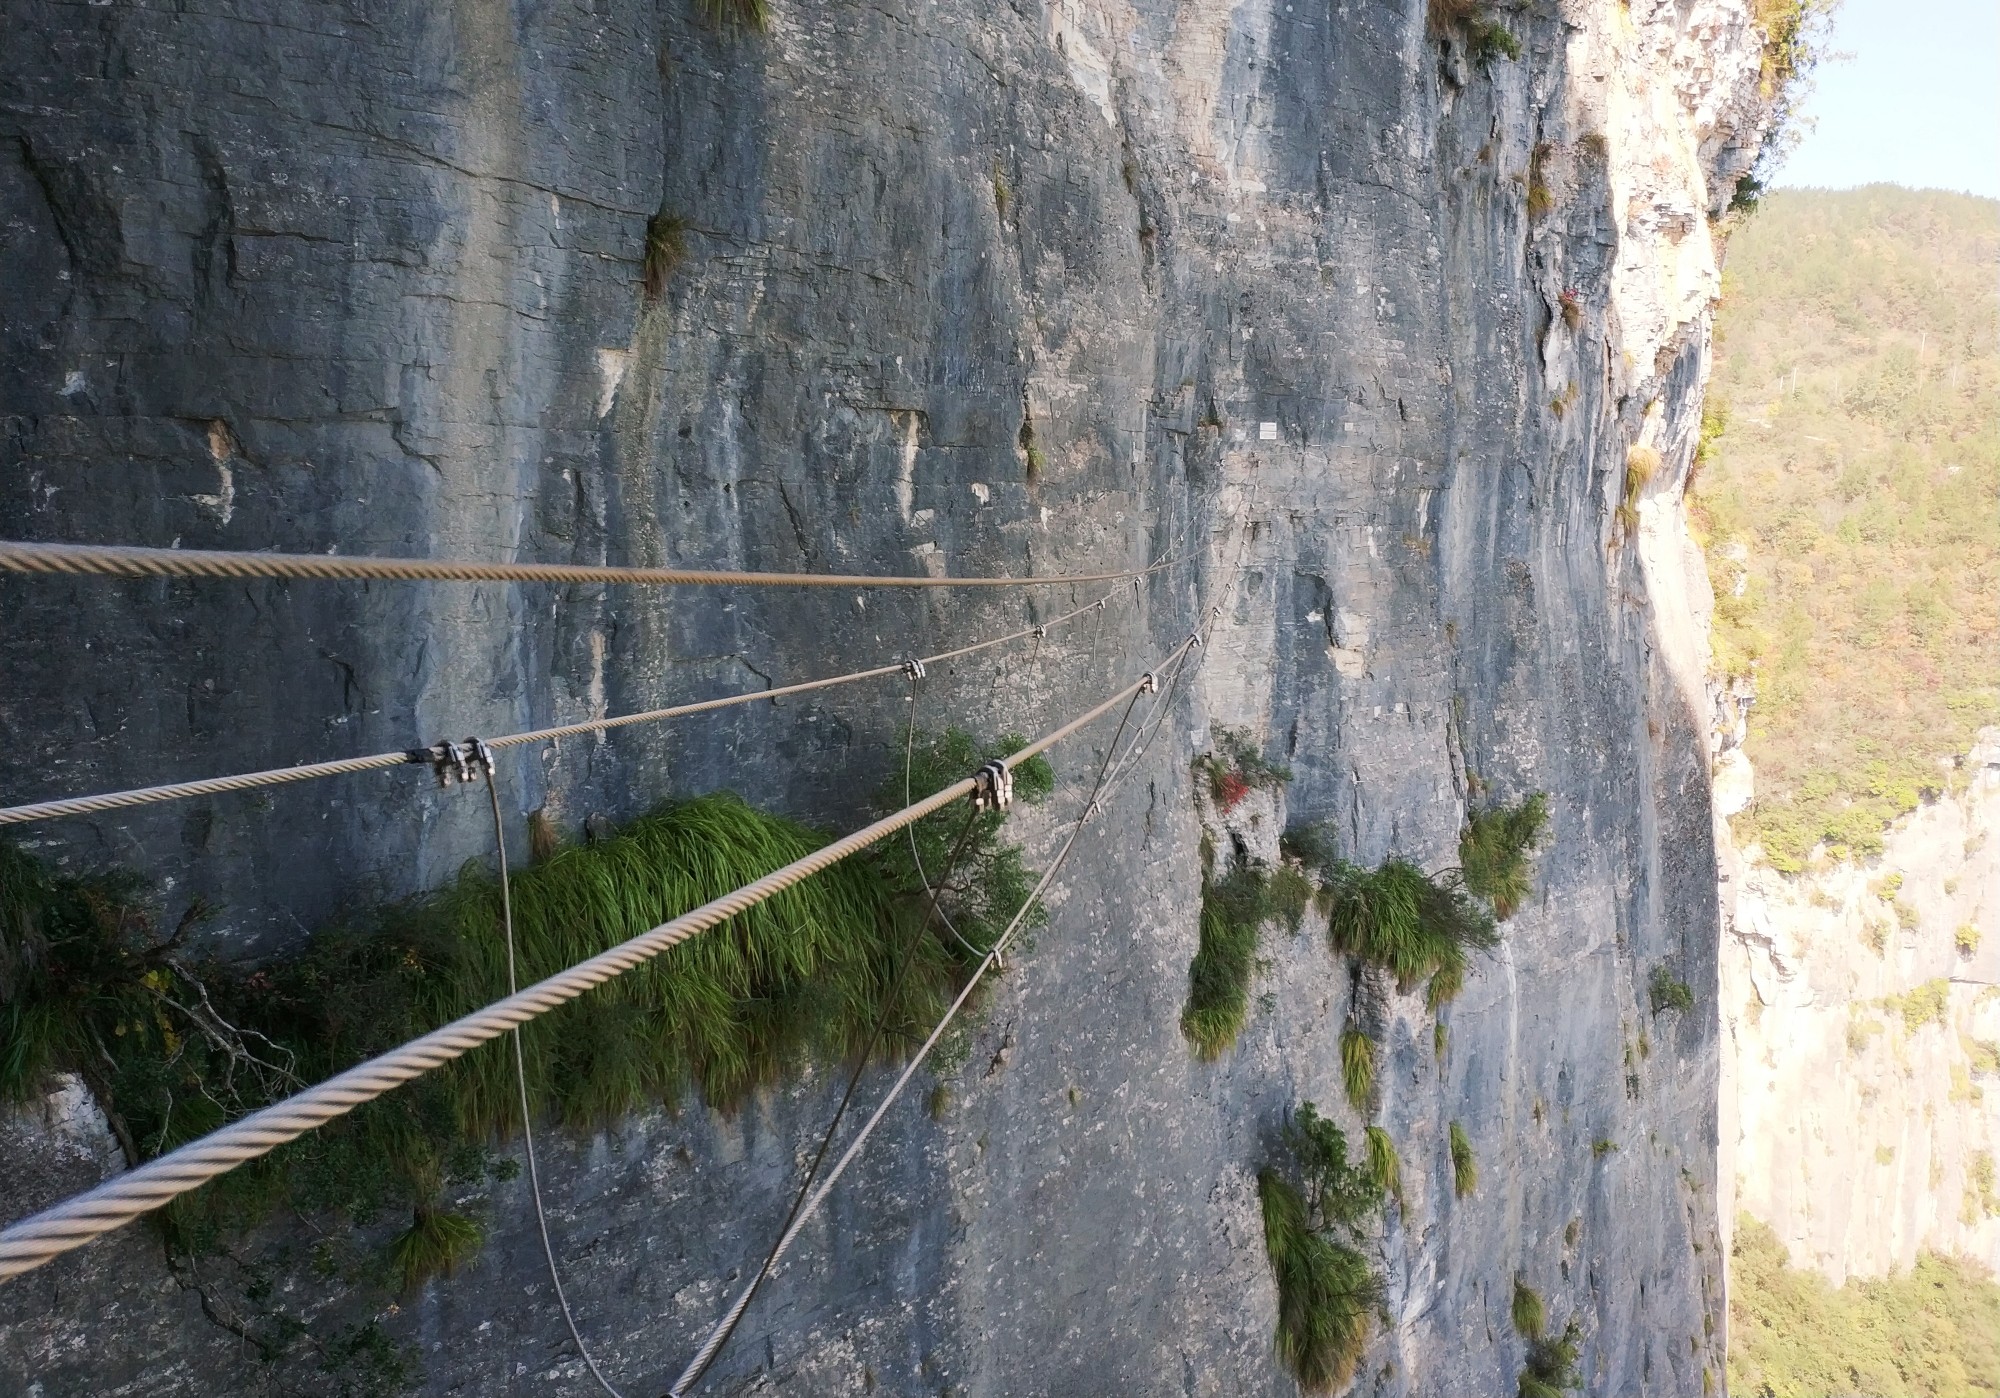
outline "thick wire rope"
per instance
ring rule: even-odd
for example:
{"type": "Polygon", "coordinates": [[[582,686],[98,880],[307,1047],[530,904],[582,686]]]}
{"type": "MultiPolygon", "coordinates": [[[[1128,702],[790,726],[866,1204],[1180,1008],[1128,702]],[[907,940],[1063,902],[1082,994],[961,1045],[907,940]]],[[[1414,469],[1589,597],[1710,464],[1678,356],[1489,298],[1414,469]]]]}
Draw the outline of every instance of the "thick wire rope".
{"type": "MultiPolygon", "coordinates": [[[[918,946],[938,905],[938,890],[931,889],[925,918],[903,947],[897,970],[878,1008],[865,1049],[852,1066],[840,1101],[800,1184],[774,1243],[740,1298],[711,1337],[701,1367],[703,1371],[730,1338],[781,1255],[784,1243],[790,1237],[865,1071],[877,1047],[918,946]]],[[[943,878],[948,878],[968,842],[979,813],[977,806],[971,809],[946,862],[943,878]]],[[[672,1392],[679,1393],[680,1382],[672,1392]]]]}
{"type": "MultiPolygon", "coordinates": [[[[429,764],[435,759],[431,749],[419,748],[214,778],[0,808],[0,825],[75,816],[122,808],[416,764],[429,764]]],[[[795,684],[669,707],[500,736],[485,740],[495,750],[548,742],[819,690],[905,672],[902,662],[795,684]]],[[[1038,640],[1046,629],[1102,609],[1116,590],[1097,600],[1041,624],[920,659],[921,665],[939,664],[1032,636],[1038,640]]]]}
{"type": "MultiPolygon", "coordinates": [[[[512,1055],[516,1074],[525,1155],[532,1198],[543,1252],[559,1308],[579,1353],[598,1384],[610,1398],[625,1398],[606,1378],[584,1340],[577,1325],[560,1276],[546,1218],[533,1135],[532,1119],[520,1026],[511,1029],[512,1055]]],[[[478,752],[488,788],[497,854],[509,995],[517,994],[516,944],[512,915],[505,833],[499,799],[497,768],[487,744],[478,752]]]]}
{"type": "MultiPolygon", "coordinates": [[[[340,1116],[661,954],[972,792],[977,782],[970,776],[721,897],[281,1101],[261,1109],[58,1204],[0,1229],[0,1281],[26,1272],[340,1116]]],[[[1153,682],[1150,673],[999,762],[1010,771],[1098,719],[1153,682]]]]}
{"type": "MultiPolygon", "coordinates": [[[[1099,800],[1123,735],[1141,693],[1157,692],[1156,672],[1150,672],[1131,693],[1118,728],[1107,748],[1092,788],[1060,852],[970,976],[967,983],[844,1152],[839,1161],[802,1208],[795,1208],[755,1282],[741,1293],[724,1317],[718,1322],[670,1389],[667,1398],[686,1398],[741,1320],[762,1280],[777,1263],[858,1154],[986,973],[998,962],[1018,928],[1061,869],[1085,825],[1099,810],[1099,800]]],[[[1170,660],[1176,664],[1192,643],[1192,638],[1176,649],[1170,660]]]]}
{"type": "Polygon", "coordinates": [[[295,578],[322,580],[405,580],[534,582],[568,584],[630,584],[680,586],[773,586],[875,588],[976,588],[1042,586],[1118,581],[1145,576],[1166,565],[1101,573],[973,578],[894,575],[854,575],[525,563],[493,563],[424,559],[0,541],[0,572],[135,577],[295,578]]]}
{"type": "MultiPolygon", "coordinates": [[[[939,891],[934,888],[924,866],[913,825],[905,827],[913,865],[923,888],[930,901],[930,907],[939,920],[966,951],[975,957],[982,954],[968,942],[939,902],[939,891]]],[[[905,772],[905,805],[911,804],[912,796],[912,776],[916,707],[922,681],[920,673],[911,673],[910,711],[906,731],[905,772]]],[[[941,883],[948,874],[941,876],[941,883]]]]}

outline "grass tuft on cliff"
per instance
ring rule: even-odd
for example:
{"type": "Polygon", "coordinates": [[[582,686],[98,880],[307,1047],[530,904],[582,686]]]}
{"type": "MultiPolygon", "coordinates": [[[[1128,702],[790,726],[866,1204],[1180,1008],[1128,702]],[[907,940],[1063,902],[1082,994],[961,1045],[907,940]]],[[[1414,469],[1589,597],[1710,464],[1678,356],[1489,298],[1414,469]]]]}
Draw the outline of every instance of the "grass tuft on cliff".
{"type": "Polygon", "coordinates": [[[1517,1333],[1530,1340],[1542,1339],[1546,1322],[1545,1307],[1540,1295],[1520,1278],[1515,1279],[1510,1318],[1517,1333]]]}
{"type": "Polygon", "coordinates": [[[1206,881],[1203,886],[1198,950],[1189,967],[1189,993],[1181,1018],[1181,1029],[1201,1060],[1212,1061],[1233,1046],[1247,1018],[1250,982],[1255,972],[1262,924],[1272,915],[1269,875],[1242,862],[1221,880],[1206,881]]]}
{"type": "Polygon", "coordinates": [[[1348,1162],[1344,1134],[1306,1101],[1293,1112],[1282,1131],[1285,1163],[1260,1170],[1258,1181],[1266,1244],[1280,1298],[1274,1348],[1305,1393],[1328,1393],[1349,1384],[1385,1295],[1382,1282],[1365,1255],[1351,1245],[1383,1203],[1383,1192],[1369,1168],[1348,1162]]]}
{"type": "Polygon", "coordinates": [[[1836,1393],[1865,1393],[1886,1398],[1950,1398],[2000,1390],[2000,1286],[1984,1268],[1970,1260],[1924,1252],[1911,1271],[1875,1280],[1853,1280],[1836,1290],[1816,1271],[1791,1268],[1783,1242],[1766,1225],[1747,1215],[1739,1217],[1731,1251],[1729,1392],[1785,1398],[1817,1398],[1836,1393]]]}
{"type": "Polygon", "coordinates": [[[1530,1344],[1527,1362],[1517,1379],[1518,1398],[1562,1398],[1562,1394],[1583,1388],[1583,1379],[1576,1369],[1582,1334],[1578,1322],[1572,1317],[1559,1336],[1534,1339],[1530,1344]]]}
{"type": "Polygon", "coordinates": [[[1478,1183],[1478,1170],[1475,1156],[1469,1137],[1459,1122],[1451,1121],[1448,1130],[1449,1152],[1452,1163],[1455,1195],[1461,1199],[1475,1193],[1478,1183]]]}
{"type": "Polygon", "coordinates": [[[1506,921],[1533,892],[1533,874],[1529,854],[1541,839],[1549,823],[1546,793],[1534,792],[1513,806],[1494,805],[1470,813],[1459,844],[1462,877],[1467,892],[1486,900],[1498,920],[1506,921]]]}
{"type": "Polygon", "coordinates": [[[1492,917],[1468,895],[1465,884],[1453,873],[1432,877],[1404,859],[1390,859],[1371,871],[1346,863],[1335,864],[1327,884],[1330,903],[1329,935],[1334,950],[1391,972],[1404,992],[1431,978],[1433,1008],[1449,999],[1462,984],[1469,950],[1490,950],[1499,943],[1492,917]]]}
{"type": "MultiPolygon", "coordinates": [[[[2000,507],[2000,352],[1991,333],[2000,300],[1990,269],[2000,257],[2000,203],[1968,196],[1876,186],[1844,192],[1777,190],[1732,234],[1717,331],[1711,419],[1720,425],[1690,500],[1715,596],[1714,655],[1719,670],[1757,682],[1745,749],[1757,773],[1755,804],[1732,820],[1739,843],[1758,843],[1775,869],[1796,873],[1822,842],[1833,858],[1879,854],[1886,824],[1962,776],[1939,766],[1966,752],[1980,726],[2000,722],[2000,688],[1991,659],[2000,640],[2000,557],[1990,525],[2000,507]]],[[[1765,0],[1795,18],[1808,5],[1765,0]]]]}

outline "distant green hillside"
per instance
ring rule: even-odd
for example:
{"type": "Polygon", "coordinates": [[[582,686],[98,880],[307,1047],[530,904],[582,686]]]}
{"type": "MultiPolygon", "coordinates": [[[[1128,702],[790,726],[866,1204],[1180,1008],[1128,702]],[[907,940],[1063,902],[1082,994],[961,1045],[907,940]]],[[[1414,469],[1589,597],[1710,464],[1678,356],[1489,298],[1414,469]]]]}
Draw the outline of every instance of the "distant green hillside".
{"type": "Polygon", "coordinates": [[[1827,1398],[1841,1394],[1864,1394],[1882,1398],[1970,1398],[2000,1390],[2000,1286],[1974,1262],[1924,1253],[1911,1272],[1833,1289],[1818,1272],[1790,1268],[1783,1243],[1769,1228],[1747,1215],[1738,1219],[1730,1270],[1729,1392],[1739,1398],[1827,1398]]]}
{"type": "Polygon", "coordinates": [[[1821,839],[1837,854],[1879,852],[1884,825],[1947,780],[1939,760],[1965,751],[1979,726],[2000,721],[2000,219],[1996,201],[1880,186],[1845,192],[1787,191],[1770,194],[1729,240],[1705,457],[1690,500],[1717,597],[1716,662],[1730,673],[1757,677],[1747,750],[1757,772],[1757,803],[1737,820],[1738,842],[1759,841],[1775,867],[1796,871],[1821,839]]]}

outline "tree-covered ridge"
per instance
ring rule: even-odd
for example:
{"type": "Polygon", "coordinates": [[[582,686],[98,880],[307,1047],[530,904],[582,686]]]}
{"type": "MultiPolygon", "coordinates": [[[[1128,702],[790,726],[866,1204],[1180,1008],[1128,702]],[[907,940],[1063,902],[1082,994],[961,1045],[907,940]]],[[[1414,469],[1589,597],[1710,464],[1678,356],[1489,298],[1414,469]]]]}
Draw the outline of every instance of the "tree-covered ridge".
{"type": "Polygon", "coordinates": [[[1836,1290],[1816,1271],[1790,1268],[1784,1244],[1768,1227],[1746,1215],[1739,1218],[1731,1258],[1729,1392],[1749,1398],[1819,1398],[1848,1393],[1894,1398],[1959,1398],[2000,1389],[2000,1286],[1974,1262],[1925,1252],[1911,1272],[1876,1280],[1856,1280],[1836,1290]]]}
{"type": "Polygon", "coordinates": [[[1967,750],[1978,727],[2000,720],[2000,356],[1995,343],[2000,203],[1970,196],[1878,186],[1845,192],[1783,191],[1769,195],[1731,236],[1703,456],[1690,503],[1716,592],[1715,658],[1720,669],[1758,681],[1746,750],[1757,771],[1757,801],[1738,820],[1738,840],[1758,842],[1776,867],[1795,871],[1820,840],[1836,854],[1877,852],[1884,825],[1950,779],[1940,762],[1967,750]]]}

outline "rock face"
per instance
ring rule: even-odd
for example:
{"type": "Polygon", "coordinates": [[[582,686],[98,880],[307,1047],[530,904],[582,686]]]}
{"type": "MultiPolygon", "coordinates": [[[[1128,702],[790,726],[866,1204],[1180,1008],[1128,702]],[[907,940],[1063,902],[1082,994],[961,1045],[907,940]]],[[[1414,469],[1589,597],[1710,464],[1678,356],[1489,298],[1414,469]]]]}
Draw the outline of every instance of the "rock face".
{"type": "MultiPolygon", "coordinates": [[[[1373,1245],[1390,1288],[1362,1382],[1379,1394],[1505,1392],[1524,1357],[1506,1314],[1517,1274],[1580,1324],[1591,1391],[1694,1395],[1722,1371],[1722,1262],[1716,1205],[1717,921],[1698,604],[1677,505],[1697,432],[1717,263],[1711,230],[1761,137],[1760,44],[1743,0],[1541,5],[1499,16],[1520,57],[1430,31],[1420,0],[775,6],[768,35],[717,33],[677,6],[303,5],[204,11],[5,0],[0,527],[10,537],[364,553],[974,575],[1170,566],[1041,645],[934,668],[920,719],[1037,733],[1134,677],[1219,607],[1216,632],[1062,878],[1038,950],[1011,968],[938,1122],[907,1100],[723,1357],[709,1392],[1284,1394],[1253,1177],[1295,1100],[1340,1105],[1338,1042],[1353,984],[1317,935],[1270,933],[1259,1008],[1234,1056],[1200,1065],[1178,1033],[1201,880],[1189,763],[1219,724],[1246,727],[1292,772],[1289,818],[1331,821],[1349,858],[1450,865],[1468,800],[1550,793],[1540,892],[1455,1003],[1441,1059],[1419,996],[1387,1003],[1381,1115],[1403,1155],[1406,1202],[1373,1245]],[[1479,1192],[1454,1198],[1446,1138],[1459,1121],[1479,1154],[1479,1192]],[[1658,966],[1694,987],[1694,1009],[1654,1015],[1646,987],[1658,966]],[[642,248],[657,213],[663,291],[642,292],[642,248]]],[[[0,789],[19,800],[496,733],[809,677],[966,642],[1089,602],[1091,589],[958,593],[0,581],[0,789]]],[[[395,1347],[415,1350],[424,1392],[592,1392],[550,1300],[520,1183],[470,1190],[493,1235],[472,1268],[391,1305],[308,1264],[311,1232],[278,1225],[179,1275],[134,1231],[0,1289],[0,1386],[42,1396],[393,1388],[395,1347]],[[310,1336],[266,1364],[252,1343],[282,1313],[310,1336]]],[[[660,1392],[772,1231],[830,1100],[817,1078],[727,1118],[694,1108],[550,1146],[545,1175],[581,1325],[626,1392],[660,1392]]],[[[73,865],[126,864],[225,908],[216,936],[233,953],[278,949],[345,904],[431,885],[486,848],[481,802],[410,771],[28,829],[30,848],[73,865]]],[[[510,814],[542,808],[568,827],[714,786],[841,828],[892,764],[903,696],[890,684],[549,747],[502,772],[510,814]]],[[[1059,794],[1019,835],[1045,861],[1111,734],[1107,724],[1057,750],[1059,794]]],[[[60,1152],[0,1183],[9,1218],[73,1189],[89,1163],[60,1152]]]]}
{"type": "Polygon", "coordinates": [[[2000,1058],[2000,792],[2000,732],[1989,729],[1952,776],[1950,791],[1898,823],[1886,836],[1884,853],[1865,868],[1846,862],[1789,878],[1725,846],[1723,1181],[1738,1208],[1770,1224],[1787,1243],[1795,1265],[1816,1267],[1835,1282],[1910,1268],[1920,1250],[1964,1253],[2000,1268],[2000,1058]]]}

